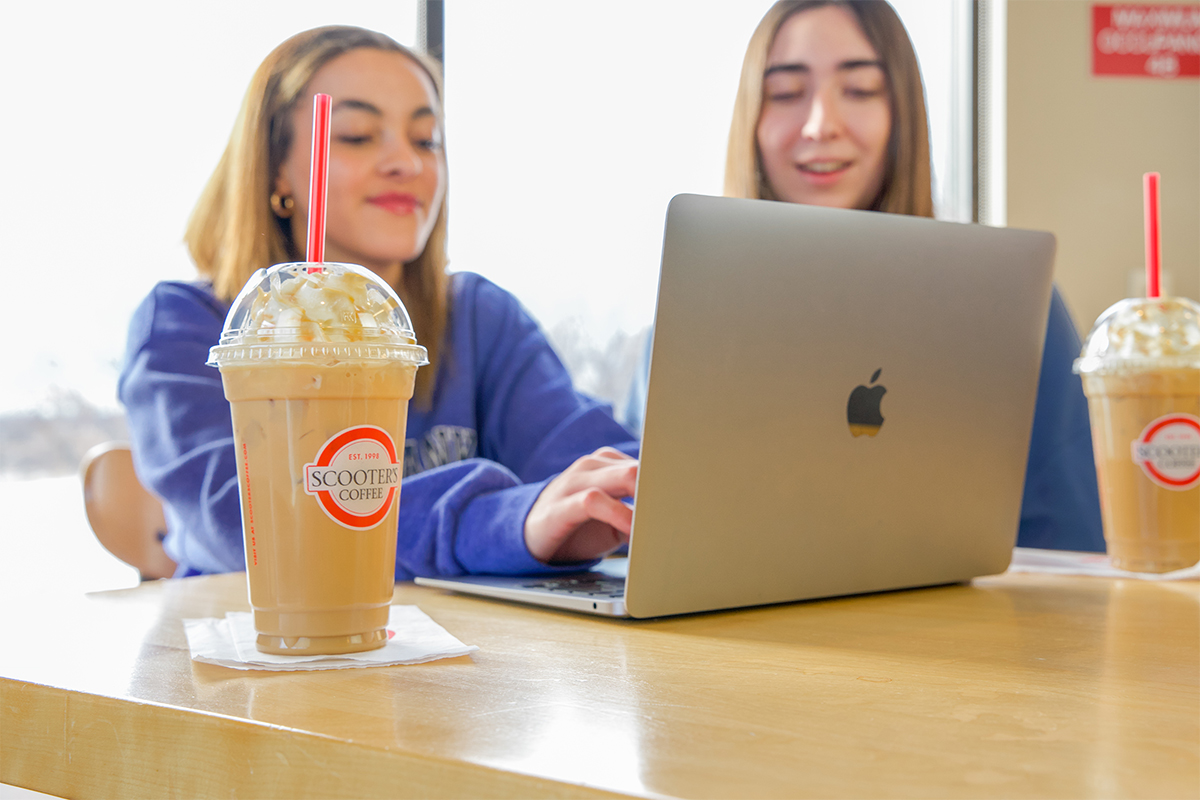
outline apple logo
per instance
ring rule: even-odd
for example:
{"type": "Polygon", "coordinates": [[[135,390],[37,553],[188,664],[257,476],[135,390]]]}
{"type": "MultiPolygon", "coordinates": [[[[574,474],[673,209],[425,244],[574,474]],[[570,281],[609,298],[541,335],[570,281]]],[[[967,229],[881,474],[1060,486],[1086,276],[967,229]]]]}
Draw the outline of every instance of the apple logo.
{"type": "MultiPolygon", "coordinates": [[[[875,437],[884,421],[880,408],[882,399],[887,390],[883,385],[859,385],[851,392],[847,407],[847,419],[851,433],[856,437],[863,435],[875,437]]],[[[882,368],[875,371],[870,380],[870,384],[875,384],[881,374],[882,368]]]]}

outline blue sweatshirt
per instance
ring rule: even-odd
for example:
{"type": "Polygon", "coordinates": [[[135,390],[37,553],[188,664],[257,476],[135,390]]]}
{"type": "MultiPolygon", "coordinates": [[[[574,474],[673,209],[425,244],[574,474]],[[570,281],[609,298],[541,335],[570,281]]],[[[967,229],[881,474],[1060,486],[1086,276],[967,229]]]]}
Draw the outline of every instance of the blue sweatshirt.
{"type": "MultiPolygon", "coordinates": [[[[1087,406],[1080,377],[1072,373],[1073,361],[1081,351],[1082,343],[1056,286],[1052,295],[1029,452],[1017,544],[1023,547],[1098,552],[1105,551],[1095,466],[1087,406]]],[[[622,421],[632,430],[641,432],[648,384],[651,335],[648,340],[623,410],[622,421]]]]}
{"type": "MultiPolygon", "coordinates": [[[[639,445],[613,418],[608,407],[575,391],[569,376],[535,322],[510,294],[474,273],[452,275],[447,354],[441,361],[429,408],[410,403],[405,446],[405,473],[401,494],[396,577],[482,573],[521,574],[556,570],[534,559],[524,544],[524,523],[530,508],[549,480],[582,456],[608,444],[636,457],[639,445]]],[[[179,566],[177,576],[243,570],[245,565],[231,416],[217,369],[206,366],[209,348],[217,343],[228,308],[205,283],[159,283],[133,314],[118,392],[127,412],[135,465],[143,483],[164,501],[168,527],[165,549],[179,566]]]]}

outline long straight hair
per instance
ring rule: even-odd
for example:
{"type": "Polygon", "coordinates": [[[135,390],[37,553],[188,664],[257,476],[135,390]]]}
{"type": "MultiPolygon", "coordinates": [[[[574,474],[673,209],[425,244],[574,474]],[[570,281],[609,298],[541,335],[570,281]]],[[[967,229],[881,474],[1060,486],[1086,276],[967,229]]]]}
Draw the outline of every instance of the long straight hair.
{"type": "MultiPolygon", "coordinates": [[[[413,61],[429,76],[440,102],[442,91],[440,71],[434,63],[383,34],[351,26],[327,26],[297,34],[276,47],[259,66],[251,80],[225,150],[189,219],[184,240],[200,274],[211,280],[216,296],[229,303],[256,270],[280,262],[305,260],[292,238],[290,220],[275,216],[270,203],[274,180],[288,155],[294,136],[291,116],[310,81],[323,66],[340,55],[362,48],[401,53],[413,61]]],[[[422,344],[428,349],[429,366],[417,372],[416,397],[428,401],[440,356],[445,355],[445,334],[449,302],[446,249],[447,203],[445,196],[423,253],[403,267],[399,285],[394,287],[408,310],[422,344]]],[[[437,110],[439,124],[443,123],[440,106],[437,110]]]]}
{"type": "Polygon", "coordinates": [[[869,210],[933,217],[928,126],[924,92],[916,56],[905,28],[893,8],[884,0],[781,0],[769,9],[752,35],[744,59],[728,140],[724,189],[726,196],[778,200],[763,171],[757,140],[757,127],[762,108],[763,82],[768,54],[781,26],[796,13],[829,5],[845,8],[854,14],[861,30],[881,59],[887,81],[892,123],[888,142],[884,180],[869,210]]]}

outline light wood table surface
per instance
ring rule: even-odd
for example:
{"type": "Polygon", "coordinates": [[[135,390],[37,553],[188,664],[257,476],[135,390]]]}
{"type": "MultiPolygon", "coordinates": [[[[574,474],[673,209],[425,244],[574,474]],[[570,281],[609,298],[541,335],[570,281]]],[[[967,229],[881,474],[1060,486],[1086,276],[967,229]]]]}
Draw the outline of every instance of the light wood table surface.
{"type": "Polygon", "coordinates": [[[244,574],[150,583],[136,589],[79,596],[57,589],[4,608],[0,642],[0,781],[67,797],[584,797],[622,795],[653,797],[1183,798],[1200,796],[1200,585],[1008,574],[964,585],[650,621],[606,620],[457,596],[408,584],[397,585],[395,602],[418,605],[459,639],[482,648],[470,656],[415,666],[295,673],[244,672],[190,662],[181,619],[247,609],[244,574]]]}

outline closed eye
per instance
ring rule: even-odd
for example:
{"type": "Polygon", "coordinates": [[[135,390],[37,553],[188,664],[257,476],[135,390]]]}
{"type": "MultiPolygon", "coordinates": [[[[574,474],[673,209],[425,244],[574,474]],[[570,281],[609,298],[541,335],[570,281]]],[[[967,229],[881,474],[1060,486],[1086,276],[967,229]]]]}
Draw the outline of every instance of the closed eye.
{"type": "Polygon", "coordinates": [[[786,102],[796,100],[802,100],[805,96],[805,92],[802,90],[789,91],[770,93],[767,96],[768,100],[775,102],[786,102]]]}

